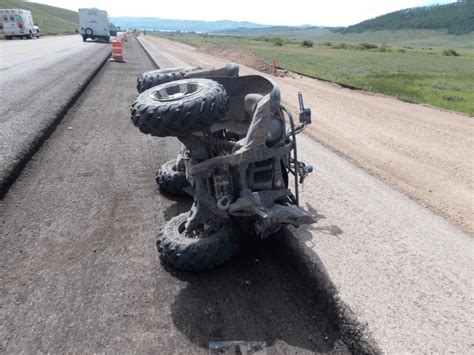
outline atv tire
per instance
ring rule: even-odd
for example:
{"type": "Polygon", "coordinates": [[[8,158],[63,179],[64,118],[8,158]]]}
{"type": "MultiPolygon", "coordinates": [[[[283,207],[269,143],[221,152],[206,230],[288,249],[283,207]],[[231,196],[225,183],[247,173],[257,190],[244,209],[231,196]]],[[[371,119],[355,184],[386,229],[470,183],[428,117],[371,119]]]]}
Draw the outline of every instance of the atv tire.
{"type": "Polygon", "coordinates": [[[155,86],[163,84],[168,82],[182,79],[188,72],[195,71],[200,68],[193,66],[188,67],[181,67],[161,69],[149,71],[143,73],[138,76],[137,81],[137,92],[141,93],[155,86]]]}
{"type": "Polygon", "coordinates": [[[236,230],[231,223],[222,223],[221,227],[217,231],[213,232],[206,236],[199,238],[188,237],[184,233],[188,213],[186,212],[175,217],[168,222],[159,234],[156,245],[161,259],[166,263],[178,269],[190,271],[198,271],[207,270],[223,264],[231,259],[237,252],[238,246],[236,230]]]}
{"type": "Polygon", "coordinates": [[[138,96],[131,108],[131,120],[143,133],[161,137],[170,136],[188,136],[194,132],[201,131],[209,127],[219,119],[223,117],[228,109],[229,103],[229,98],[223,86],[213,80],[197,78],[193,79],[185,79],[162,84],[149,89],[138,96]]]}
{"type": "Polygon", "coordinates": [[[185,172],[177,170],[177,164],[175,159],[174,159],[161,165],[158,169],[156,173],[155,179],[158,186],[160,192],[166,194],[182,196],[189,196],[183,189],[190,186],[189,182],[187,181],[185,172]]]}

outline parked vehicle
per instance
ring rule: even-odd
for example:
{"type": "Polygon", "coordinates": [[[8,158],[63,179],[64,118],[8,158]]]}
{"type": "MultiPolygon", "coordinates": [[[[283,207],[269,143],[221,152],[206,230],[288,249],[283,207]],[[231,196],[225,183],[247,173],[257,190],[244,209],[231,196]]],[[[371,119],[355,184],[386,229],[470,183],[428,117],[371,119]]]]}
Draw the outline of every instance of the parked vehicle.
{"type": "Polygon", "coordinates": [[[110,24],[108,14],[106,10],[100,10],[96,8],[82,8],[78,10],[79,18],[79,23],[80,33],[82,36],[84,42],[88,39],[95,39],[102,40],[108,42],[110,41],[110,24]]]}
{"type": "Polygon", "coordinates": [[[166,181],[169,192],[181,189],[193,197],[194,202],[190,211],[174,217],[163,226],[157,240],[157,248],[163,261],[183,270],[204,270],[220,265],[229,260],[236,254],[241,236],[253,236],[265,238],[278,231],[283,224],[299,225],[314,223],[315,217],[299,207],[298,186],[313,168],[297,160],[296,136],[311,122],[311,110],[304,107],[302,95],[298,95],[300,107],[300,124],[296,126],[290,112],[281,105],[280,91],[276,81],[259,75],[237,76],[234,64],[225,68],[207,71],[190,68],[176,68],[176,75],[158,70],[142,74],[138,79],[138,89],[151,87],[140,94],[131,107],[132,122],[144,133],[160,137],[175,136],[184,144],[176,162],[161,167],[169,172],[166,181]],[[290,183],[292,174],[294,178],[293,192],[290,183]],[[169,81],[155,86],[150,85],[160,81],[169,81]]]}
{"type": "Polygon", "coordinates": [[[110,23],[109,27],[109,31],[111,36],[117,36],[119,29],[120,28],[113,23],[110,23]]]}
{"type": "Polygon", "coordinates": [[[5,39],[10,40],[14,37],[25,38],[31,39],[40,37],[39,27],[34,23],[32,16],[31,11],[20,9],[0,9],[0,31],[5,34],[5,39]]]}

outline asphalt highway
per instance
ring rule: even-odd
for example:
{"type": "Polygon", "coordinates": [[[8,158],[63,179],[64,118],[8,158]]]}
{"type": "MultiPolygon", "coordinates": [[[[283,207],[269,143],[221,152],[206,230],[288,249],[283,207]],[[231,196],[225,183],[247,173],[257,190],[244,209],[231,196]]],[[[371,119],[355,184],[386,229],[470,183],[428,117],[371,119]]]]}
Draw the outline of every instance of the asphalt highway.
{"type": "Polygon", "coordinates": [[[79,35],[73,36],[49,37],[32,40],[22,40],[0,41],[0,95],[1,99],[0,112],[0,196],[4,193],[21,169],[24,164],[47,136],[57,120],[66,112],[71,103],[84,88],[88,81],[110,53],[110,45],[100,43],[88,42],[84,43],[79,35]]]}
{"type": "Polygon", "coordinates": [[[179,146],[176,140],[152,138],[141,133],[131,124],[129,106],[137,94],[135,86],[137,74],[154,68],[151,61],[133,37],[124,47],[126,64],[107,62],[53,133],[28,164],[0,203],[0,353],[35,353],[39,352],[193,354],[208,354],[208,341],[217,340],[266,341],[269,354],[308,353],[347,353],[348,349],[341,340],[333,316],[320,295],[308,286],[288,261],[288,256],[278,238],[250,245],[234,260],[223,267],[204,273],[181,273],[165,267],[160,263],[155,246],[155,235],[161,224],[190,207],[190,200],[176,200],[159,194],[154,181],[154,170],[162,163],[174,157],[179,146]]]}

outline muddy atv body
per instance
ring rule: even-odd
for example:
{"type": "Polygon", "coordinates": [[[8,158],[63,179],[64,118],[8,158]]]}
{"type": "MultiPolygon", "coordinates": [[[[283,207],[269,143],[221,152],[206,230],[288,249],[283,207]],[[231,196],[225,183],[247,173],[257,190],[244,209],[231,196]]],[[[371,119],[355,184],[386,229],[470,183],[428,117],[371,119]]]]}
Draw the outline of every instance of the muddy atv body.
{"type": "Polygon", "coordinates": [[[157,85],[141,93],[133,104],[131,110],[133,123],[144,133],[159,137],[173,136],[180,140],[184,147],[179,158],[184,167],[187,186],[181,188],[195,199],[191,210],[172,219],[162,228],[157,241],[157,246],[162,259],[175,267],[186,270],[200,270],[212,268],[225,262],[235,255],[244,226],[251,226],[251,234],[264,239],[279,230],[283,224],[302,225],[316,222],[313,216],[298,206],[298,186],[310,171],[310,167],[297,160],[296,137],[311,121],[310,110],[305,108],[300,94],[300,124],[295,126],[291,113],[282,106],[279,87],[273,80],[258,75],[244,76],[218,76],[211,72],[190,71],[185,78],[157,85]],[[293,192],[290,186],[290,175],[294,177],[293,192]]]}

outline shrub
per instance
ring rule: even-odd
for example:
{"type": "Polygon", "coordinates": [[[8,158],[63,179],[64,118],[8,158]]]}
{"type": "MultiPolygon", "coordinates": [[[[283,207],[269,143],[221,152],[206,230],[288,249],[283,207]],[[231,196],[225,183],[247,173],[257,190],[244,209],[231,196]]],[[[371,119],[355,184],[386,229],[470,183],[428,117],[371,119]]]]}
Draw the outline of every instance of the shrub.
{"type": "Polygon", "coordinates": [[[445,56],[460,56],[460,54],[453,49],[446,49],[441,53],[445,56]]]}
{"type": "Polygon", "coordinates": [[[347,44],[343,42],[344,43],[339,43],[334,46],[333,48],[338,49],[347,49],[347,44]]]}
{"type": "Polygon", "coordinates": [[[356,48],[360,50],[366,50],[378,48],[378,46],[377,45],[363,42],[361,43],[359,43],[359,44],[356,48]]]}
{"type": "Polygon", "coordinates": [[[283,40],[280,38],[275,38],[274,40],[273,38],[273,43],[275,46],[279,46],[279,47],[283,46],[283,40]]]}
{"type": "Polygon", "coordinates": [[[380,52],[391,52],[391,49],[390,48],[385,46],[383,46],[376,48],[375,51],[380,52]]]}
{"type": "Polygon", "coordinates": [[[325,42],[324,45],[328,46],[332,46],[332,43],[330,42],[325,42]]]}
{"type": "Polygon", "coordinates": [[[401,53],[406,53],[406,50],[400,48],[399,50],[398,48],[398,52],[401,53]]]}
{"type": "Polygon", "coordinates": [[[443,82],[437,82],[433,84],[432,83],[432,88],[435,89],[439,90],[443,90],[447,89],[447,83],[443,82]]]}
{"type": "Polygon", "coordinates": [[[443,98],[444,100],[449,101],[464,101],[464,98],[459,96],[451,95],[444,95],[443,98]]]}
{"type": "Polygon", "coordinates": [[[314,43],[310,40],[303,40],[302,45],[304,47],[310,48],[313,47],[314,43]]]}

